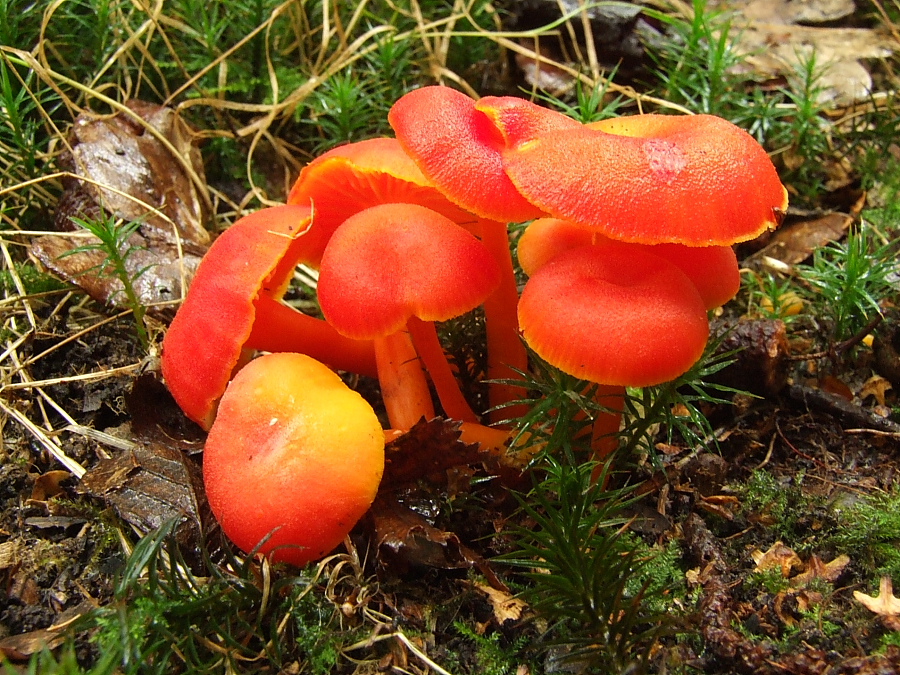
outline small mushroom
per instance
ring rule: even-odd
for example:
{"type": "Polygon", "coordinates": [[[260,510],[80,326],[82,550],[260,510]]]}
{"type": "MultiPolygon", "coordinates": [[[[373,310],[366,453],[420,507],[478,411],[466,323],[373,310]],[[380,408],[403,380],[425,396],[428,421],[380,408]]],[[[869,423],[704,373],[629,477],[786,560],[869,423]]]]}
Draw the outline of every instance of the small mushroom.
{"type": "Polygon", "coordinates": [[[326,366],[303,354],[282,353],[264,355],[250,362],[233,378],[221,400],[219,413],[208,435],[203,458],[203,475],[209,504],[224,533],[241,549],[270,555],[273,560],[301,566],[329,554],[344,538],[373,502],[384,470],[384,434],[372,407],[326,366]]]}
{"type": "Polygon", "coordinates": [[[186,297],[163,340],[161,366],[167,386],[186,415],[206,429],[212,424],[218,400],[235,371],[256,351],[293,351],[305,353],[338,369],[374,376],[376,371],[372,342],[351,340],[339,334],[324,321],[304,314],[279,302],[298,262],[305,254],[307,242],[304,234],[310,224],[310,208],[293,205],[263,209],[239,220],[218,237],[202,260],[186,297]]]}
{"type": "Polygon", "coordinates": [[[709,333],[705,304],[693,283],[673,264],[644,250],[612,242],[575,248],[563,252],[535,271],[525,286],[518,309],[524,339],[540,357],[566,373],[598,384],[597,400],[610,411],[595,420],[593,445],[597,460],[601,459],[616,447],[614,434],[618,429],[626,388],[655,385],[674,379],[689,369],[702,355],[709,333]]]}
{"type": "Polygon", "coordinates": [[[546,213],[590,228],[613,239],[643,244],[680,243],[692,246],[726,245],[751,239],[781,223],[787,204],[787,193],[765,151],[748,133],[723,119],[708,115],[685,116],[643,115],[610,120],[579,128],[548,133],[504,151],[504,169],[523,196],[546,213]]]}
{"type": "MultiPolygon", "coordinates": [[[[493,258],[481,242],[470,233],[443,216],[424,207],[410,204],[387,204],[367,209],[348,219],[335,231],[323,256],[318,287],[319,300],[324,316],[341,334],[354,339],[374,340],[376,357],[388,337],[407,330],[431,377],[445,413],[452,418],[475,423],[478,419],[462,395],[439,342],[433,322],[448,320],[476,308],[491,294],[499,282],[500,274],[493,258]]],[[[394,375],[383,368],[379,359],[379,376],[385,394],[393,388],[388,384],[394,375]]],[[[387,407],[392,426],[403,429],[411,420],[400,423],[387,407]]],[[[419,419],[414,413],[412,423],[419,419]]]]}

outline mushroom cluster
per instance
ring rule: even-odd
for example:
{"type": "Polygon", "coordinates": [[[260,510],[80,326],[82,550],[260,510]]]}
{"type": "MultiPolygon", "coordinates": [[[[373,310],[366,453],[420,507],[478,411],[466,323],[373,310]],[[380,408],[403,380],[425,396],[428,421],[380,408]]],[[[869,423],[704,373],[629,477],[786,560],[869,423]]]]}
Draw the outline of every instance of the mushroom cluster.
{"type": "Polygon", "coordinates": [[[594,449],[601,456],[613,450],[625,388],[649,386],[677,378],[700,358],[709,334],[707,311],[731,299],[741,283],[732,246],[778,226],[787,206],[787,193],[765,151],[743,130],[715,116],[638,115],[586,125],[517,97],[472,98],[444,86],[417,89],[397,101],[388,116],[397,138],[379,138],[336,147],[305,166],[283,206],[264,209],[233,224],[212,245],[163,343],[162,367],[166,383],[186,415],[210,431],[204,464],[211,504],[226,533],[245,550],[273,551],[276,558],[299,564],[325,554],[343,538],[372,501],[383,466],[384,436],[369,405],[350,396],[328,368],[379,377],[390,429],[402,431],[435,414],[432,386],[444,415],[462,422],[463,437],[501,444],[505,435],[490,433],[462,393],[433,326],[484,305],[490,405],[509,416],[523,392],[506,383],[528,368],[526,345],[559,370],[598,384],[597,399],[610,412],[595,419],[594,449]],[[299,262],[319,269],[318,294],[324,320],[304,315],[280,301],[299,262]],[[516,283],[507,224],[531,221],[518,242],[518,262],[529,278],[521,292],[516,283]],[[268,500],[240,497],[232,476],[254,476],[268,500]],[[235,420],[253,416],[252,435],[237,429],[235,420]],[[328,435],[336,436],[338,450],[324,449],[328,435]]]}

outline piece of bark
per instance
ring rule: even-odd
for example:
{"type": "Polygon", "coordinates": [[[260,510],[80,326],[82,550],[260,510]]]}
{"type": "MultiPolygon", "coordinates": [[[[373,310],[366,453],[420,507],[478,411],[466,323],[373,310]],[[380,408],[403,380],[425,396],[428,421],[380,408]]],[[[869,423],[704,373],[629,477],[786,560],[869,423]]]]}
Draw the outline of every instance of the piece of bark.
{"type": "Polygon", "coordinates": [[[713,325],[714,334],[726,333],[719,348],[718,353],[735,352],[731,357],[735,361],[709,377],[710,381],[739,390],[765,397],[775,396],[783,389],[787,382],[788,370],[788,359],[790,351],[785,325],[782,321],[771,319],[741,319],[735,324],[720,321],[713,325]]]}

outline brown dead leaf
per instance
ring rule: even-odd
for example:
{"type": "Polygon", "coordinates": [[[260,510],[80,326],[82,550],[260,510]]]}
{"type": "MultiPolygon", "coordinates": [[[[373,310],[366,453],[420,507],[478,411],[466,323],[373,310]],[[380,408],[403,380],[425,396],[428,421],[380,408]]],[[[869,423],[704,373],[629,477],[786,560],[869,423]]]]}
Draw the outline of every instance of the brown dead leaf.
{"type": "Polygon", "coordinates": [[[180,451],[158,442],[139,442],[132,452],[126,451],[111,459],[102,459],[82,477],[78,491],[104,500],[113,507],[122,519],[144,532],[159,528],[164,522],[173,518],[182,519],[175,536],[180,546],[187,552],[199,555],[201,534],[209,512],[206,504],[199,467],[180,451]]]}
{"type": "MultiPolygon", "coordinates": [[[[141,304],[150,305],[180,299],[211,239],[204,226],[210,214],[204,197],[202,160],[192,141],[193,133],[173,109],[135,100],[126,104],[143,123],[121,113],[112,116],[82,115],[74,124],[70,161],[73,174],[84,177],[86,181],[68,180],[54,219],[58,230],[69,231],[77,229],[71,218],[98,220],[110,214],[127,222],[140,221],[140,227],[126,243],[133,251],[125,260],[141,304]]],[[[99,251],[71,252],[77,248],[97,243],[95,239],[76,239],[47,234],[32,241],[31,253],[43,264],[64,279],[80,286],[94,299],[113,306],[125,306],[122,284],[110,274],[97,274],[98,265],[105,261],[105,254],[99,251]]]]}
{"type": "Polygon", "coordinates": [[[386,463],[381,489],[391,489],[429,477],[444,481],[447,469],[474,464],[487,464],[495,473],[499,468],[496,457],[492,454],[482,450],[478,444],[460,442],[460,422],[441,418],[436,418],[429,420],[421,420],[407,432],[388,443],[385,449],[386,463]]]}
{"type": "Polygon", "coordinates": [[[736,50],[745,55],[745,62],[757,76],[774,80],[794,78],[804,62],[814,54],[821,71],[817,84],[821,87],[818,98],[819,103],[843,106],[867,99],[872,92],[872,77],[860,60],[888,58],[897,47],[887,30],[808,25],[825,23],[851,16],[859,10],[851,0],[812,0],[801,2],[790,0],[752,0],[738,4],[733,0],[726,0],[719,5],[735,10],[732,28],[737,41],[736,50]]]}
{"type": "MultiPolygon", "coordinates": [[[[66,629],[86,613],[90,611],[93,607],[90,603],[84,602],[62,613],[54,624],[48,628],[41,629],[6,637],[0,639],[0,661],[4,661],[3,657],[12,661],[26,661],[32,655],[45,649],[52,650],[62,644],[66,637],[66,629]]],[[[4,669],[4,674],[8,669],[4,669]]]]}
{"type": "Polygon", "coordinates": [[[492,587],[509,593],[508,588],[496,575],[488,563],[478,554],[462,543],[456,534],[434,527],[420,514],[412,510],[393,497],[388,499],[377,498],[370,511],[375,531],[379,559],[382,564],[401,574],[422,566],[440,569],[465,569],[476,568],[483,574],[492,587]]]}
{"type": "Polygon", "coordinates": [[[892,388],[892,384],[886,379],[878,375],[874,375],[865,382],[859,393],[859,398],[863,400],[870,396],[874,396],[879,405],[883,406],[886,405],[885,400],[885,393],[892,388]]]}
{"type": "Polygon", "coordinates": [[[782,623],[787,626],[792,627],[796,625],[797,621],[789,612],[790,610],[784,607],[785,600],[789,599],[788,596],[783,590],[782,592],[777,593],[773,601],[773,609],[775,614],[782,623]]]}
{"type": "MultiPolygon", "coordinates": [[[[184,292],[182,278],[188,284],[196,272],[201,256],[187,253],[180,258],[175,247],[164,242],[153,244],[137,232],[128,239],[128,246],[134,247],[134,251],[125,259],[125,266],[141,304],[148,306],[172,301],[181,298],[184,292]]],[[[94,299],[109,306],[127,307],[127,300],[121,280],[110,274],[97,274],[107,257],[102,251],[94,250],[72,253],[75,249],[99,241],[93,238],[75,239],[51,235],[34,238],[30,251],[41,263],[63,279],[79,286],[94,299]]]]}
{"type": "Polygon", "coordinates": [[[27,661],[30,656],[45,649],[51,650],[61,645],[65,639],[65,634],[51,629],[41,629],[0,639],[0,656],[11,661],[27,661]]]}
{"type": "Polygon", "coordinates": [[[107,212],[128,221],[140,220],[142,233],[146,239],[174,243],[179,239],[189,245],[206,246],[211,239],[204,226],[210,214],[203,193],[205,189],[202,158],[194,141],[195,133],[172,108],[137,100],[130,100],[125,105],[138,119],[122,113],[109,116],[82,114],[73,125],[72,156],[73,172],[92,181],[83,185],[83,189],[107,212]],[[202,184],[198,186],[191,176],[192,172],[202,184]],[[148,206],[163,214],[157,216],[148,206]]]}
{"type": "Polygon", "coordinates": [[[780,541],[773,544],[767,551],[763,553],[757,549],[750,554],[756,565],[753,571],[761,572],[773,569],[779,569],[783,577],[787,578],[790,574],[793,567],[801,565],[802,562],[798,555],[790,548],[786,546],[780,541]]]}
{"type": "Polygon", "coordinates": [[[493,617],[497,625],[501,626],[507,621],[518,621],[522,616],[524,612],[528,609],[528,605],[520,599],[513,596],[508,592],[496,589],[484,584],[475,583],[474,587],[486,595],[493,609],[493,617]]]}
{"type": "Polygon", "coordinates": [[[32,488],[31,501],[44,502],[49,498],[57,495],[64,491],[61,485],[63,481],[70,479],[73,477],[69,471],[58,470],[54,471],[48,471],[36,478],[32,488]]]}
{"type": "Polygon", "coordinates": [[[23,544],[18,540],[12,540],[6,542],[0,543],[0,570],[11,568],[19,564],[23,544]]]}
{"type": "Polygon", "coordinates": [[[827,564],[822,561],[818,556],[812,555],[806,566],[806,570],[792,579],[791,580],[791,585],[796,588],[802,588],[806,586],[815,579],[822,579],[828,582],[835,582],[841,575],[850,562],[849,556],[845,555],[840,555],[827,564]]]}
{"type": "Polygon", "coordinates": [[[764,258],[772,258],[788,265],[795,265],[809,258],[815,251],[829,243],[840,240],[849,228],[853,220],[851,216],[841,213],[832,213],[815,219],[794,223],[778,230],[772,235],[767,245],[753,256],[753,260],[764,260],[764,258]]]}

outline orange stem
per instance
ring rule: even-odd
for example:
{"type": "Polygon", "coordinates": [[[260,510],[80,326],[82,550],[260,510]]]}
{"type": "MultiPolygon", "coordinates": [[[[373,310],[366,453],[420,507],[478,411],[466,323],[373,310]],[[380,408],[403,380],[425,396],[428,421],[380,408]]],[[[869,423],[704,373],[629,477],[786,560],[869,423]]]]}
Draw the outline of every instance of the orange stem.
{"type": "MultiPolygon", "coordinates": [[[[518,292],[510,249],[509,237],[505,224],[492,221],[483,221],[481,225],[481,239],[501,268],[501,283],[491,296],[484,302],[488,356],[487,379],[521,379],[521,375],[514,370],[527,371],[527,351],[519,336],[517,313],[518,292]]],[[[491,383],[489,387],[489,401],[491,408],[524,398],[526,393],[524,389],[504,384],[491,383]]],[[[490,420],[495,421],[523,416],[527,411],[527,406],[522,404],[491,411],[490,420]]]]}
{"type": "Polygon", "coordinates": [[[595,470],[595,479],[599,473],[601,466],[618,447],[619,440],[618,435],[624,408],[626,390],[624,386],[599,384],[595,396],[596,403],[609,410],[606,412],[598,412],[592,426],[592,442],[593,458],[598,464],[598,470],[595,470]]]}
{"type": "Polygon", "coordinates": [[[478,422],[478,418],[469,405],[462,393],[451,369],[437,335],[433,322],[426,322],[413,316],[406,323],[416,349],[430,376],[445,413],[450,418],[470,422],[478,422]]]}
{"type": "Polygon", "coordinates": [[[302,313],[265,294],[261,294],[254,302],[256,315],[251,333],[244,348],[275,352],[294,352],[304,354],[324,363],[333,369],[349,371],[360,375],[377,376],[374,347],[372,341],[350,339],[341,335],[325,321],[302,313]]]}
{"type": "Polygon", "coordinates": [[[419,359],[408,333],[403,330],[394,334],[374,341],[374,349],[382,395],[391,427],[406,432],[422,418],[430,419],[436,417],[428,384],[419,359]]]}

